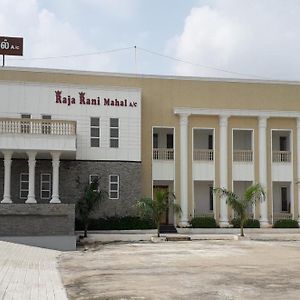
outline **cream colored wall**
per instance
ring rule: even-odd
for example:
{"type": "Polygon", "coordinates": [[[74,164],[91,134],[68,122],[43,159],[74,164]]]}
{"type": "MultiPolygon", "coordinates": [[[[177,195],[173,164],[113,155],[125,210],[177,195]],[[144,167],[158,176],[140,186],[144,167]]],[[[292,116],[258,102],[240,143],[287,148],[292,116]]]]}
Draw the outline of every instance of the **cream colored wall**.
{"type": "MultiPolygon", "coordinates": [[[[142,192],[144,196],[151,195],[152,185],[151,163],[152,159],[152,126],[170,126],[175,128],[176,162],[176,186],[175,191],[176,195],[180,195],[180,180],[179,159],[180,155],[179,132],[179,117],[172,112],[174,107],[243,109],[296,111],[300,110],[299,101],[300,85],[264,83],[229,82],[181,79],[127,77],[123,76],[74,73],[68,74],[43,71],[20,71],[5,69],[0,69],[0,80],[24,81],[54,83],[64,83],[97,86],[101,85],[108,86],[138,87],[142,89],[142,168],[143,172],[142,179],[142,192]]],[[[191,116],[189,125],[189,213],[192,214],[192,184],[191,175],[192,127],[209,127],[216,128],[215,135],[216,187],[219,183],[219,129],[217,117],[209,117],[191,116]]],[[[255,157],[258,158],[258,140],[257,122],[256,118],[234,118],[229,118],[228,135],[228,153],[231,153],[231,128],[238,127],[255,128],[254,134],[255,148],[255,157]]],[[[270,147],[270,128],[275,128],[293,125],[294,135],[293,133],[294,162],[296,162],[295,120],[270,119],[268,123],[268,147],[270,147]]],[[[255,178],[258,179],[258,159],[255,160],[255,178]]],[[[228,181],[232,182],[231,167],[228,171],[228,181]]],[[[268,149],[268,160],[270,160],[270,149],[268,149]]],[[[217,205],[217,217],[219,214],[219,205],[217,205]]],[[[229,154],[229,167],[232,159],[229,154]]],[[[295,186],[295,200],[297,195],[297,191],[295,186]]],[[[270,179],[270,168],[267,173],[270,179]]]]}

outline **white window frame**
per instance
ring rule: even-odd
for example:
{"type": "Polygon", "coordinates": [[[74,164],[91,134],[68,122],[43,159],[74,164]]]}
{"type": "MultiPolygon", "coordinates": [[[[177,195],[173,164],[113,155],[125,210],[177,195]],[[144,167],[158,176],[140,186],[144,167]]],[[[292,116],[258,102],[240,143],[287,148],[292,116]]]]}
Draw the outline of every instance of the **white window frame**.
{"type": "Polygon", "coordinates": [[[100,131],[101,125],[101,121],[100,117],[93,117],[94,116],[90,117],[90,147],[93,148],[100,148],[101,146],[101,129],[100,131]],[[91,131],[93,127],[94,128],[99,129],[99,135],[98,137],[94,136],[91,135],[91,131]],[[99,120],[99,124],[98,126],[92,125],[92,119],[96,119],[97,118],[99,120]],[[92,146],[92,139],[94,140],[98,139],[99,145],[97,146],[92,146]]]}
{"type": "Polygon", "coordinates": [[[89,174],[89,186],[91,184],[93,180],[92,177],[97,177],[98,181],[98,186],[97,190],[93,190],[96,191],[98,191],[99,193],[100,189],[100,178],[99,174],[89,174]]]}
{"type": "Polygon", "coordinates": [[[110,139],[109,144],[110,148],[119,148],[120,146],[120,119],[118,118],[110,118],[109,122],[110,127],[109,134],[110,139]],[[118,131],[118,137],[112,137],[111,134],[111,130],[113,129],[117,129],[118,131]],[[118,121],[118,126],[111,126],[111,120],[113,119],[117,119],[118,121]],[[112,147],[111,144],[112,141],[116,141],[116,139],[118,143],[118,147],[112,147]]]}
{"type": "Polygon", "coordinates": [[[27,199],[29,191],[29,177],[29,173],[22,172],[24,173],[20,173],[20,179],[19,184],[20,182],[19,191],[19,198],[22,199],[27,199]],[[28,189],[22,189],[22,183],[28,183],[28,189]],[[22,176],[25,175],[27,175],[28,177],[28,181],[26,180],[22,180],[22,176]],[[22,193],[22,192],[26,191],[25,192],[27,191],[27,196],[24,196],[23,198],[22,193]]]}
{"type": "Polygon", "coordinates": [[[119,199],[119,193],[120,179],[119,175],[115,174],[111,174],[110,176],[109,174],[109,199],[111,199],[115,200],[119,199]],[[117,184],[117,188],[116,190],[112,190],[111,188],[111,184],[117,184]],[[112,182],[111,180],[112,176],[116,176],[117,177],[117,181],[116,182],[114,181],[112,182]],[[111,193],[113,192],[114,193],[116,192],[117,193],[117,197],[111,197],[111,193]]]}
{"type": "Polygon", "coordinates": [[[51,197],[51,193],[52,191],[51,186],[52,188],[51,182],[52,178],[51,177],[51,173],[41,173],[40,176],[40,199],[50,199],[51,197]],[[42,188],[43,183],[49,183],[49,191],[48,189],[46,190],[42,188]],[[47,181],[43,181],[43,175],[49,175],[49,180],[47,181]],[[49,196],[47,197],[43,197],[43,192],[49,192],[49,196]]]}

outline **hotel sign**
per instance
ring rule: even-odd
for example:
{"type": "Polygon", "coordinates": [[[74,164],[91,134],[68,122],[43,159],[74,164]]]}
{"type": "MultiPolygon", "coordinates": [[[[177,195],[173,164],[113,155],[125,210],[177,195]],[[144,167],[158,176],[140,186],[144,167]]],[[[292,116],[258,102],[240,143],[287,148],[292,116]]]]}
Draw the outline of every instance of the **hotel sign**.
{"type": "Polygon", "coordinates": [[[23,38],[17,37],[10,37],[0,36],[0,55],[5,55],[22,56],[23,54],[23,38]]]}
{"type": "Polygon", "coordinates": [[[116,99],[111,99],[107,97],[88,97],[85,92],[82,91],[78,93],[78,96],[76,97],[69,95],[64,95],[62,91],[60,90],[56,90],[55,93],[55,103],[60,104],[64,104],[68,106],[70,106],[76,104],[90,106],[102,106],[123,107],[133,107],[131,108],[137,107],[138,103],[135,101],[129,100],[124,98],[120,99],[114,98],[116,99]]]}

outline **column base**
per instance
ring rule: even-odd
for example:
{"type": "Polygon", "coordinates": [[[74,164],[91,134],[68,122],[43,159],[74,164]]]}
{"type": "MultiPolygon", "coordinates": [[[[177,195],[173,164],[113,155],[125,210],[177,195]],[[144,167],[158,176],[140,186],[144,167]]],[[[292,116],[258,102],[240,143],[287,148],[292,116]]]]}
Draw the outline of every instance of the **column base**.
{"type": "Polygon", "coordinates": [[[188,221],[186,220],[181,220],[178,224],[179,227],[189,227],[190,225],[188,221]]]}
{"type": "Polygon", "coordinates": [[[33,197],[28,197],[26,201],[25,200],[26,205],[28,203],[37,203],[36,199],[33,197]]]}
{"type": "Polygon", "coordinates": [[[219,221],[219,225],[221,228],[225,228],[230,227],[230,225],[228,221],[224,220],[220,221],[222,220],[219,221]]]}
{"type": "Polygon", "coordinates": [[[57,197],[52,197],[52,199],[50,201],[51,204],[60,203],[61,203],[60,199],[57,197]]]}
{"type": "Polygon", "coordinates": [[[4,196],[3,201],[2,199],[1,203],[12,203],[12,201],[10,197],[6,196],[4,196]]]}
{"type": "Polygon", "coordinates": [[[271,226],[268,221],[269,220],[260,220],[260,227],[263,228],[267,228],[271,226]]]}

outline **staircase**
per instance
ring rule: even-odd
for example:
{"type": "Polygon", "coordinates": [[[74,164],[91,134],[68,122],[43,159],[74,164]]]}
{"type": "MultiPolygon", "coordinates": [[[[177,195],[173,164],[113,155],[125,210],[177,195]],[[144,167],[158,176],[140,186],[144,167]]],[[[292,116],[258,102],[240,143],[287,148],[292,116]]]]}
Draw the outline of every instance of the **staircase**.
{"type": "Polygon", "coordinates": [[[168,224],[166,225],[160,225],[159,231],[161,232],[159,233],[177,233],[177,231],[174,225],[172,224],[168,224]]]}

